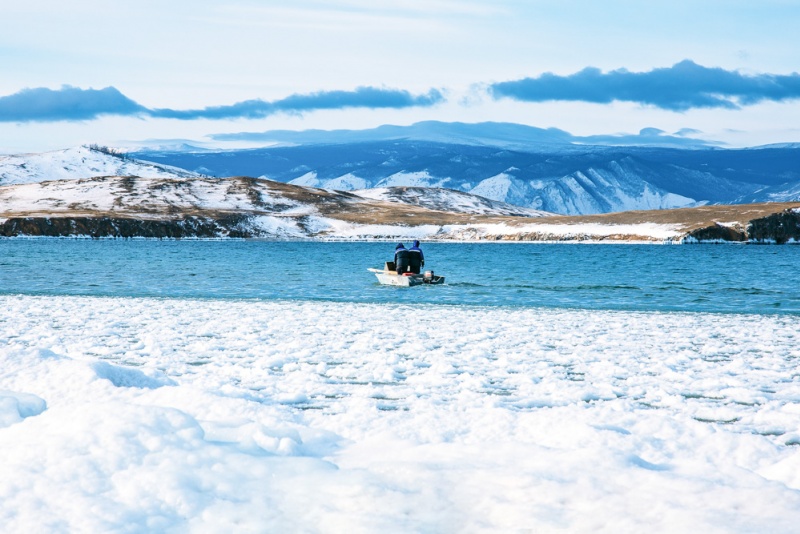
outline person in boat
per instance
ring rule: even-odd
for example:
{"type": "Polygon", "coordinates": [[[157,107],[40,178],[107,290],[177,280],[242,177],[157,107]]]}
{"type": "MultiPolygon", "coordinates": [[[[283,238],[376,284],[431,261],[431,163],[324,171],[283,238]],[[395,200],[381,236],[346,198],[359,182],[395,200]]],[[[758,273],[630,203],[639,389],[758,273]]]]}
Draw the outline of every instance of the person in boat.
{"type": "Polygon", "coordinates": [[[408,249],[409,265],[409,271],[416,274],[420,274],[421,269],[424,265],[424,256],[419,246],[419,241],[415,240],[412,247],[408,249]]]}
{"type": "Polygon", "coordinates": [[[395,252],[395,256],[394,260],[397,274],[400,275],[408,271],[409,265],[409,252],[401,242],[396,247],[395,252]]]}

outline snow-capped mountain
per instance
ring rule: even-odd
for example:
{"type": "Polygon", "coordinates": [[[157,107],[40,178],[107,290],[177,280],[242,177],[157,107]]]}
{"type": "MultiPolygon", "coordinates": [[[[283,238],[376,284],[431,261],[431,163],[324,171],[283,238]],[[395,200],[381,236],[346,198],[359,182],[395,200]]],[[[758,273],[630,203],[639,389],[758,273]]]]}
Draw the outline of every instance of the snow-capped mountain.
{"type": "Polygon", "coordinates": [[[32,183],[50,180],[58,180],[88,178],[97,176],[126,175],[146,176],[157,178],[183,178],[200,177],[202,174],[166,165],[137,160],[101,147],[82,146],[73,148],[43,153],[0,156],[0,185],[32,183]]]}
{"type": "Polygon", "coordinates": [[[564,132],[497,124],[477,125],[424,123],[410,127],[388,127],[365,131],[289,132],[265,133],[266,138],[285,142],[283,146],[230,151],[138,151],[131,156],[218,176],[259,176],[293,184],[340,190],[358,190],[377,187],[400,186],[446,188],[472,193],[492,200],[560,214],[591,214],[630,210],[677,208],[708,204],[797,200],[800,196],[800,146],[792,144],[746,149],[720,149],[696,144],[686,148],[655,146],[616,146],[575,143],[608,139],[577,139],[564,132]]]}

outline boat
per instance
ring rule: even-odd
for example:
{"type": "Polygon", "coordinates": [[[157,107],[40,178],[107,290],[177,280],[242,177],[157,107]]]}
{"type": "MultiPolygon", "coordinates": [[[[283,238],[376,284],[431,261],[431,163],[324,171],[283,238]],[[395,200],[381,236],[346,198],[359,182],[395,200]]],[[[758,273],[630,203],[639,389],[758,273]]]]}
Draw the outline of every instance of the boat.
{"type": "Polygon", "coordinates": [[[380,284],[397,286],[408,287],[426,284],[443,284],[445,280],[444,276],[435,275],[433,271],[426,271],[420,274],[410,273],[397,274],[394,262],[385,262],[384,269],[367,268],[375,274],[380,284]]]}

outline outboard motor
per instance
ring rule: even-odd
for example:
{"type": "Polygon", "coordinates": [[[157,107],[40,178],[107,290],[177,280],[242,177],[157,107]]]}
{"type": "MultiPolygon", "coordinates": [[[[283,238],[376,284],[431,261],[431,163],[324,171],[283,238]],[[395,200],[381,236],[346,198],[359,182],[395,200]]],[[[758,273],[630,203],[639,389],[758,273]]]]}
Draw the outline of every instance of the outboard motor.
{"type": "Polygon", "coordinates": [[[423,282],[428,284],[432,283],[432,282],[434,278],[434,272],[432,271],[425,271],[423,277],[423,282]]]}

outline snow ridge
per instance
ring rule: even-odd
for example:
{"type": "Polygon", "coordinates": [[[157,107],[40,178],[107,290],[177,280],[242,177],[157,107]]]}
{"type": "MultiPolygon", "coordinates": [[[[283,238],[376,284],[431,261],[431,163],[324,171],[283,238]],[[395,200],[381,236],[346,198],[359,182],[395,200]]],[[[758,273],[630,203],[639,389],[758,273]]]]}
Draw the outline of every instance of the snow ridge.
{"type": "Polygon", "coordinates": [[[204,175],[175,167],[132,159],[99,147],[81,146],[73,148],[43,153],[6,156],[0,156],[0,186],[7,185],[33,183],[46,181],[88,178],[99,176],[126,176],[131,175],[158,178],[185,178],[200,177],[204,175]]]}

